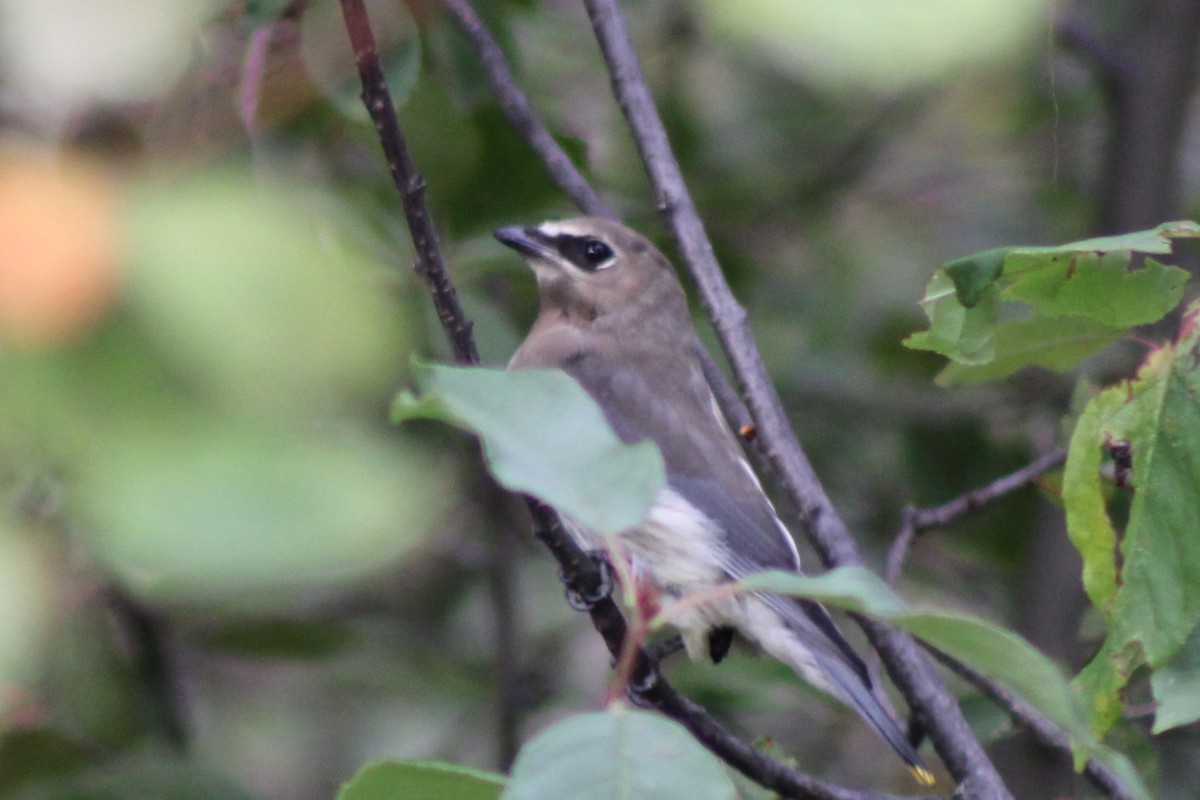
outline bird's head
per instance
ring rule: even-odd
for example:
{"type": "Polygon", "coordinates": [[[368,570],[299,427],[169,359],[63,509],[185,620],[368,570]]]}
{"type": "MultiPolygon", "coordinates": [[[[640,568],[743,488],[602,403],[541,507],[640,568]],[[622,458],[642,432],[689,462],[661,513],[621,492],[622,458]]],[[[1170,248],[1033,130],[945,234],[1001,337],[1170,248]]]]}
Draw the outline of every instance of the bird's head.
{"type": "Polygon", "coordinates": [[[600,218],[585,217],[546,223],[536,226],[499,228],[493,233],[498,240],[520,253],[529,263],[537,278],[543,313],[561,313],[589,320],[619,312],[631,313],[650,312],[661,314],[687,313],[685,296],[670,263],[648,240],[617,222],[600,218]]]}

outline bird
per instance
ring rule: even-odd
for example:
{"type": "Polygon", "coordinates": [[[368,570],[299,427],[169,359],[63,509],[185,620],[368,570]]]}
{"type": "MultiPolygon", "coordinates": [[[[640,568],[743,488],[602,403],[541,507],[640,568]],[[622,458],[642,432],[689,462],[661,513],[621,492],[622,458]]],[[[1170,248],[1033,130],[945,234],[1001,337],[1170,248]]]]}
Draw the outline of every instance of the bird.
{"type": "MultiPolygon", "coordinates": [[[[509,369],[558,369],[573,377],[599,406],[616,435],[625,443],[652,440],[663,453],[667,484],[657,493],[642,523],[617,535],[634,579],[670,599],[685,598],[765,570],[800,571],[800,558],[793,540],[762,487],[717,402],[699,359],[699,341],[690,317],[686,294],[669,260],[646,238],[616,221],[596,216],[495,229],[494,236],[529,262],[538,284],[539,310],[533,325],[509,362],[509,369]]],[[[855,709],[897,753],[921,783],[933,783],[932,775],[893,717],[860,658],[839,631],[826,609],[815,601],[755,591],[695,605],[672,620],[690,657],[722,661],[737,635],[785,663],[810,684],[855,709]]],[[[604,552],[606,537],[564,517],[565,527],[583,549],[604,552]]]]}

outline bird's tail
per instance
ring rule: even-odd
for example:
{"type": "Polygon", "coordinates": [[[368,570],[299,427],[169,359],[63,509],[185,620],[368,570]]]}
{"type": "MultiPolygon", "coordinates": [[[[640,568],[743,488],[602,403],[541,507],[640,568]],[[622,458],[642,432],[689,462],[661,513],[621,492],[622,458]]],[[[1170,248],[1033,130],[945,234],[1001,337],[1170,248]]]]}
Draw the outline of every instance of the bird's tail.
{"type": "Polygon", "coordinates": [[[854,708],[898,754],[919,782],[925,785],[934,784],[934,777],[900,728],[885,701],[874,687],[864,664],[839,632],[823,607],[813,602],[775,595],[758,595],[769,615],[751,614],[757,618],[750,634],[764,650],[788,664],[808,682],[854,708]]]}

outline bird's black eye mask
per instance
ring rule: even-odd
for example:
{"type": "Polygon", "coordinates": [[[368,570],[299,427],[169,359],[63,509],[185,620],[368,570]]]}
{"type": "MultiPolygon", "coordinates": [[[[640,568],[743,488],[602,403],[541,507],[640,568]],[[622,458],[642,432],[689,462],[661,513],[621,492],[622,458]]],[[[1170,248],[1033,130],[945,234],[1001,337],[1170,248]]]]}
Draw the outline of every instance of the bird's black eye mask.
{"type": "Polygon", "coordinates": [[[591,272],[610,266],[616,256],[613,249],[601,239],[594,236],[584,235],[561,234],[552,238],[553,243],[560,255],[582,271],[591,272]]]}

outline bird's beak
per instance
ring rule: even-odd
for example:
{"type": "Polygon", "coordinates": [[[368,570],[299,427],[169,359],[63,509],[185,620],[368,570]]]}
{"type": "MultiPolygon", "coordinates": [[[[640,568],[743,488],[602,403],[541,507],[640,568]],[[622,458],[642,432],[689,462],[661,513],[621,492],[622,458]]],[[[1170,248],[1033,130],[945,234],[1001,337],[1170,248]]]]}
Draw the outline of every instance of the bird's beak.
{"type": "Polygon", "coordinates": [[[494,238],[527,258],[532,259],[550,260],[556,255],[556,251],[548,237],[537,228],[532,226],[522,227],[513,226],[499,228],[493,231],[494,238]]]}

